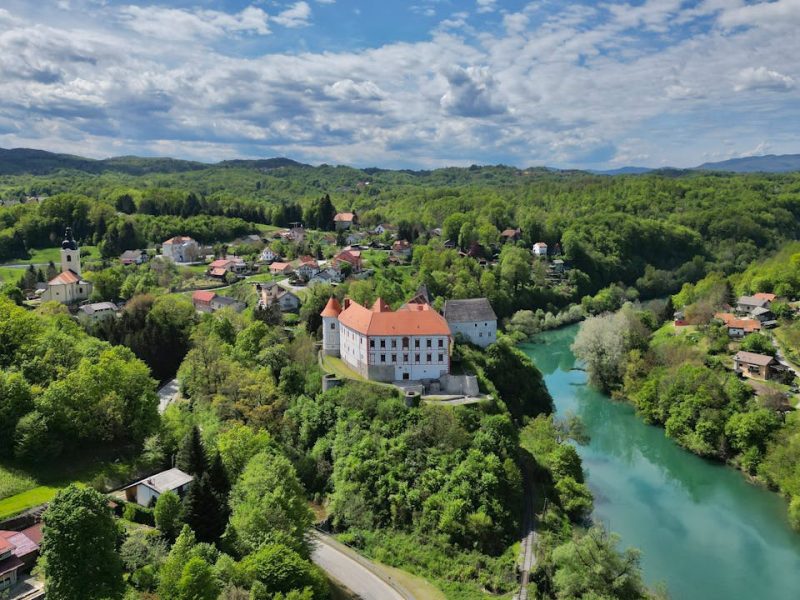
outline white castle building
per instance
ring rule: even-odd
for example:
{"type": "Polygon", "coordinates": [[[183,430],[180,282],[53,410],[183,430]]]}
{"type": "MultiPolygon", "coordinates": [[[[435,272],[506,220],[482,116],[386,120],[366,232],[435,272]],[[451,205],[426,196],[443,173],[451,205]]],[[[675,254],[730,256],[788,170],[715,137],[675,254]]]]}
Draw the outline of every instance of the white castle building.
{"type": "Polygon", "coordinates": [[[49,281],[46,289],[42,295],[42,301],[55,301],[67,304],[72,304],[86,300],[90,297],[92,290],[92,283],[82,279],[80,252],[79,248],[73,237],[71,228],[67,227],[61,249],[61,273],[49,281]]]}
{"type": "Polygon", "coordinates": [[[370,309],[346,298],[343,307],[332,296],[321,314],[323,325],[323,353],[338,356],[352,369],[368,379],[382,382],[419,381],[433,381],[449,375],[452,334],[446,320],[425,301],[411,301],[394,312],[380,297],[370,309]]]}

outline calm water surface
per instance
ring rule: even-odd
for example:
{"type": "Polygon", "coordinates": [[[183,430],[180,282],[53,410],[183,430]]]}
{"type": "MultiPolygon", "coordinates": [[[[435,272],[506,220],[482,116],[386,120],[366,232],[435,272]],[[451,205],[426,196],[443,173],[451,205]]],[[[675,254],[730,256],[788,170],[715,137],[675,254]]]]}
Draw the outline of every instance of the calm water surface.
{"type": "Polygon", "coordinates": [[[577,325],[542,334],[522,348],[542,371],[559,415],[574,413],[581,417],[591,438],[589,445],[578,448],[595,500],[594,518],[622,536],[622,546],[633,546],[642,550],[642,565],[647,583],[665,582],[674,600],[800,600],[800,536],[789,529],[785,502],[777,495],[749,484],[735,470],[707,462],[683,450],[665,437],[662,429],[643,424],[628,405],[611,401],[609,397],[587,386],[585,372],[574,370],[575,358],[569,348],[577,331],[577,325]]]}

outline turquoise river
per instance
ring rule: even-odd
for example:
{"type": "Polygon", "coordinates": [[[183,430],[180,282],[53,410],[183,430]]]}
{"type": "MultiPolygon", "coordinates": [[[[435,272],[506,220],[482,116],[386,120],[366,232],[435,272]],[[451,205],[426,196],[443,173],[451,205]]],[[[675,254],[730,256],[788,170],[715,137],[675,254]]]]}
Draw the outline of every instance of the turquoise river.
{"type": "Polygon", "coordinates": [[[666,582],[672,600],[800,600],[800,534],[792,533],[787,522],[785,501],[776,494],[747,483],[743,476],[731,468],[705,461],[684,450],[665,437],[662,429],[644,424],[629,405],[619,403],[587,385],[585,372],[575,369],[576,360],[570,349],[578,325],[540,334],[533,342],[521,346],[543,373],[559,416],[575,413],[582,419],[591,438],[587,445],[578,448],[595,501],[594,519],[621,536],[621,547],[638,547],[642,552],[642,565],[647,583],[666,582]]]}

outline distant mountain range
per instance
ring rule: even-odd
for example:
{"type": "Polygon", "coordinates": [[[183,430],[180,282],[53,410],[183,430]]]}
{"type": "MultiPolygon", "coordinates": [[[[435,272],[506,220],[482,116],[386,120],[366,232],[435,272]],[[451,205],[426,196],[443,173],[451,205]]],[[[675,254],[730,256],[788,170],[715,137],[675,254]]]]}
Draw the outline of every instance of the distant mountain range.
{"type": "MultiPolygon", "coordinates": [[[[730,159],[717,162],[709,162],[684,170],[747,173],[775,173],[800,171],[800,154],[788,154],[786,155],[774,155],[754,156],[730,159]]],[[[605,175],[640,174],[655,171],[681,171],[670,167],[659,169],[655,169],[644,167],[629,166],[616,169],[592,172],[605,175]]]]}
{"type": "MultiPolygon", "coordinates": [[[[91,159],[78,156],[25,148],[7,149],[0,148],[0,175],[17,175],[22,174],[45,175],[63,169],[81,171],[91,173],[118,172],[134,175],[142,175],[150,173],[174,173],[206,169],[211,167],[250,168],[262,170],[269,170],[284,167],[309,167],[309,165],[283,157],[264,159],[240,159],[209,163],[162,157],[148,157],[124,156],[105,159],[91,159]]],[[[666,175],[676,176],[689,171],[713,171],[747,173],[761,172],[774,173],[800,171],[800,154],[745,157],[706,163],[690,169],[663,168],[659,169],[631,166],[610,170],[592,170],[588,172],[605,175],[620,175],[641,174],[657,171],[666,175]]],[[[365,169],[364,172],[379,171],[384,169],[365,169]]],[[[426,171],[414,171],[415,175],[426,171]]]]}

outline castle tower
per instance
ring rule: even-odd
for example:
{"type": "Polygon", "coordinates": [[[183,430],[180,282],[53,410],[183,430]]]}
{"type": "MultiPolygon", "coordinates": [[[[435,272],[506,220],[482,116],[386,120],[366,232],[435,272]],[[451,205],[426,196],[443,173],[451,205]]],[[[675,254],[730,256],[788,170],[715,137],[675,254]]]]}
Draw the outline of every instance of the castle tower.
{"type": "Polygon", "coordinates": [[[80,252],[77,244],[74,239],[71,227],[66,227],[65,236],[61,246],[61,272],[72,271],[80,277],[81,271],[80,252]]]}
{"type": "Polygon", "coordinates": [[[321,313],[323,332],[323,352],[327,355],[340,356],[340,334],[338,317],[342,310],[338,301],[332,296],[321,313]]]}

